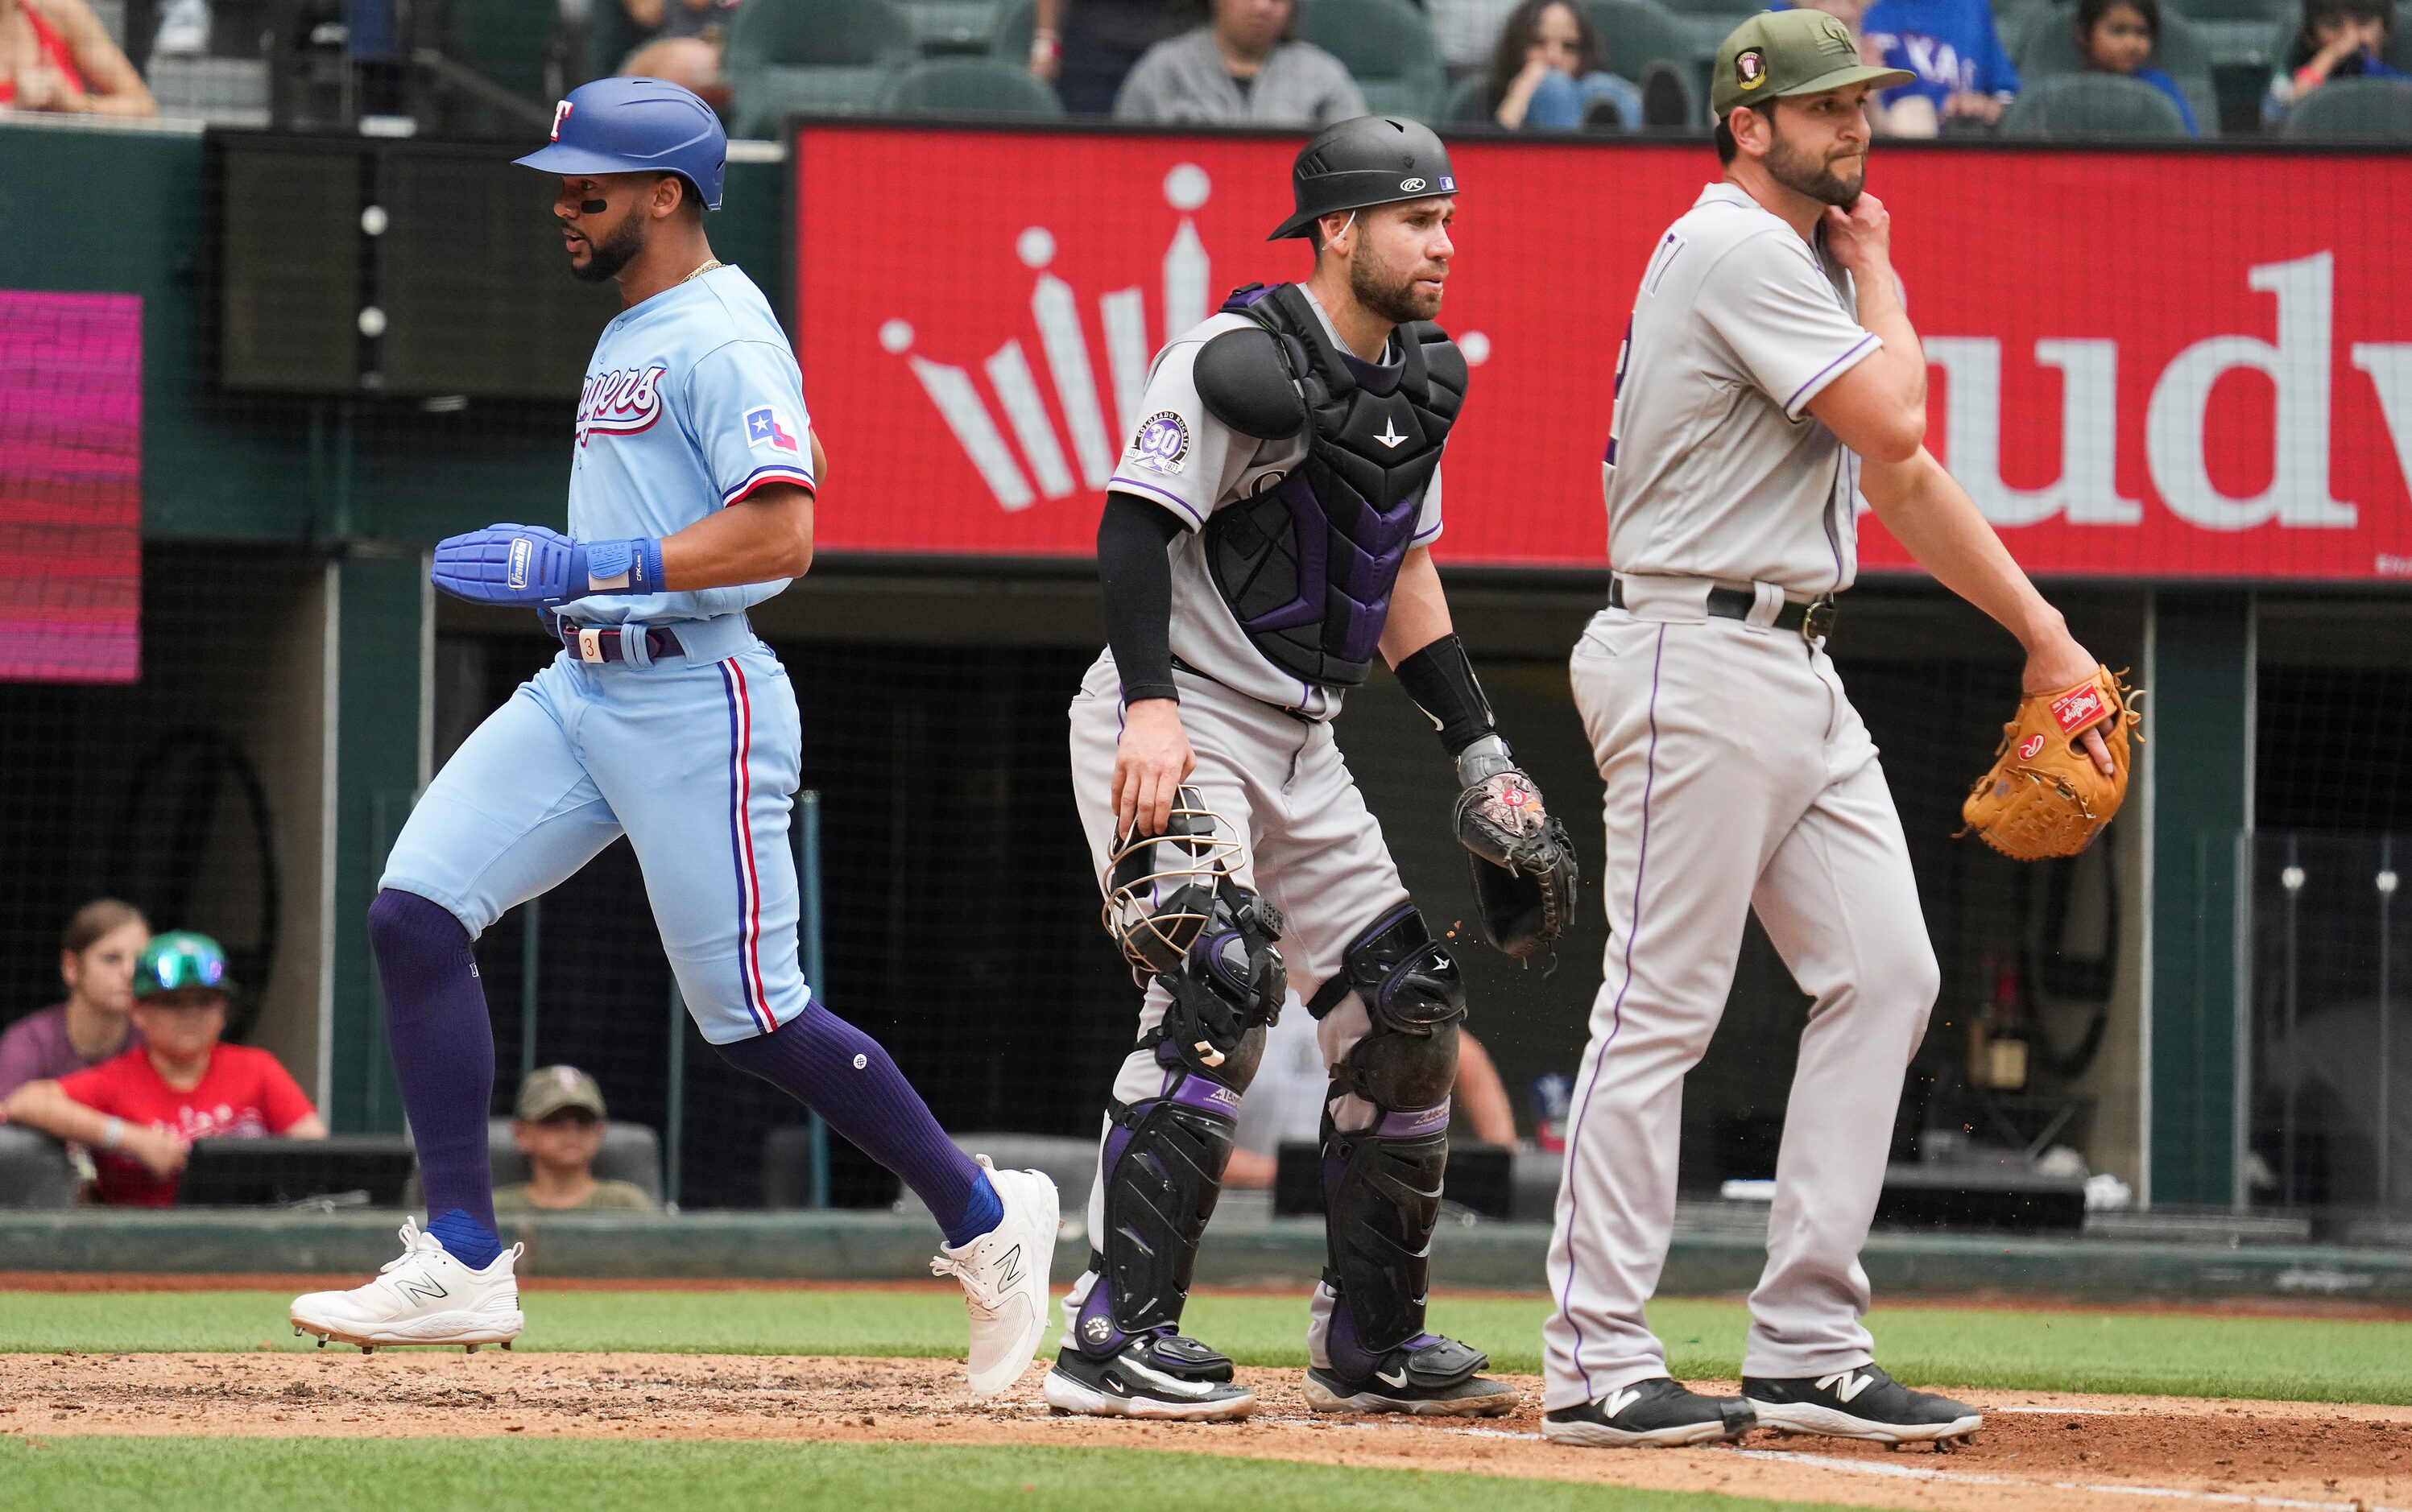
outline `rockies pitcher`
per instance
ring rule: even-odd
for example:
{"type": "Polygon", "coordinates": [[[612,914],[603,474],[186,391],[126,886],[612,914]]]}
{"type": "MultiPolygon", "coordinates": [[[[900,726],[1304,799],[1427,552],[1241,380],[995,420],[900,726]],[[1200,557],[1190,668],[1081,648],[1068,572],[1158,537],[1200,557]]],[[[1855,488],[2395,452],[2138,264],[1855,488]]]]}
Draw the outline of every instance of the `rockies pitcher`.
{"type": "Polygon", "coordinates": [[[1927,373],[1889,257],[1890,223],[1882,203],[1863,192],[1870,94],[1909,76],[1862,64],[1843,23],[1806,8],[1753,16],[1727,37],[1716,57],[1712,94],[1724,173],[1660,238],[1643,273],[1619,368],[1605,477],[1613,589],[1571,655],[1572,686],[1606,785],[1602,888],[1612,933],[1578,1081],[1548,1270],[1556,1307],[1545,1329],[1545,1436],[1581,1445],[1681,1444],[1730,1437],[1756,1425],[1894,1443],[1963,1437],[1980,1424],[1974,1408],[1900,1387],[1874,1365],[1860,1252],[1879,1195],[1904,1071],[1922,1035],[1939,982],[1901,828],[1873,744],[1826,654],[1837,597],[1855,579],[1855,494],[1937,580],[2004,624],[2026,648],[2025,686],[2065,688],[2096,669],[1963,492],[1923,448],[1927,373]],[[1812,1004],[1784,1125],[1765,1270],[1754,1293],[1740,1400],[1697,1396],[1671,1380],[1643,1312],[1659,1278],[1674,1211],[1682,1080],[1707,1047],[1726,1001],[1747,912],[1753,910],[1812,1004]]]}
{"type": "Polygon", "coordinates": [[[1109,641],[1068,712],[1075,797],[1118,936],[1145,988],[1138,1042],[1114,1081],[1089,1210],[1092,1263],[1065,1303],[1066,1332],[1044,1394],[1063,1413],[1192,1419],[1236,1418],[1255,1405],[1227,1358],[1178,1331],[1197,1246],[1215,1203],[1239,1107],[1288,982],[1306,1003],[1331,1078],[1321,1131],[1329,1262],[1311,1305],[1306,1402],[1316,1410],[1492,1416],[1513,1407],[1513,1388],[1481,1376],[1487,1357],[1422,1327],[1463,988],[1457,964],[1411,902],[1336,745],[1330,721],[1379,653],[1439,729],[1466,788],[1458,812],[1494,940],[1516,953],[1538,948],[1571,907],[1572,859],[1492,722],[1428,552],[1441,532],[1440,455],[1468,383],[1465,360],[1437,326],[1457,183],[1438,139],[1414,122],[1365,116],[1327,127],[1295,160],[1295,213],[1272,234],[1314,242],[1314,272],[1305,283],[1247,287],[1155,358],[1138,433],[1114,473],[1097,538],[1109,641]]]}
{"type": "Polygon", "coordinates": [[[712,257],[703,215],[721,201],[726,138],[708,105],[662,81],[618,77],[583,85],[557,107],[552,142],[520,162],[560,178],[554,213],[577,277],[618,282],[625,306],[600,337],[580,403],[566,537],[543,526],[503,524],[443,541],[434,554],[435,585],[472,602],[539,607],[563,650],[467,740],[416,805],[390,855],[367,922],[385,994],[394,1070],[415,1138],[431,1224],[404,1226],[404,1255],[364,1287],[301,1297],[290,1312],[296,1329],[362,1344],[508,1343],[522,1329],[513,1261],[496,1235],[486,1142],[494,1049],[471,942],[506,910],[561,883],[624,832],[634,846],[671,967],[700,1032],[728,1060],[804,1101],[924,1196],[947,1234],[934,1270],[959,1278],[970,1301],[972,1392],[1000,1392],[1026,1369],[1042,1337],[1058,1198],[1037,1172],[993,1171],[957,1152],[881,1047],[816,1003],[798,969],[798,889],[787,829],[801,756],[800,712],[784,667],[751,633],[744,611],[807,570],[823,457],[804,406],[797,364],[771,307],[744,273],[712,257]]]}

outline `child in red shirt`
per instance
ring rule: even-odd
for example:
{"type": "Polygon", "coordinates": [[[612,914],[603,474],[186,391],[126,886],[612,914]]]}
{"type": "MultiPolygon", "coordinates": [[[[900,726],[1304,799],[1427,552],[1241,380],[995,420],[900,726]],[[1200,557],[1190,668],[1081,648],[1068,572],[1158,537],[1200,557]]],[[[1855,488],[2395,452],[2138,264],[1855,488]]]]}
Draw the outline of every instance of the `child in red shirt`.
{"type": "Polygon", "coordinates": [[[135,971],[133,1016],[144,1042],[111,1060],[56,1080],[33,1081],[10,1095],[4,1107],[7,1118],[88,1145],[96,1152],[96,1199],[110,1205],[167,1206],[173,1202],[186,1151],[194,1138],[281,1136],[322,1138],[328,1131],[304,1093],[272,1055],[255,1048],[220,1044],[232,981],[227,979],[223,953],[209,937],[180,932],[158,936],[145,948],[135,971]]]}

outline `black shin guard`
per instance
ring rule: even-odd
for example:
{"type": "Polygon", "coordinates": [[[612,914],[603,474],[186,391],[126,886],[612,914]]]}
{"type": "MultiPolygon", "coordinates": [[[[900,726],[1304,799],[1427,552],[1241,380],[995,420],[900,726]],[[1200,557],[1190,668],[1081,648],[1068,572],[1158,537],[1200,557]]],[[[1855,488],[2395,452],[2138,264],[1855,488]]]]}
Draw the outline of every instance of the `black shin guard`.
{"type": "Polygon", "coordinates": [[[1332,1094],[1323,1123],[1323,1183],[1329,1240],[1326,1282],[1340,1298],[1327,1343],[1336,1368],[1362,1376],[1382,1356],[1422,1335],[1431,1249],[1448,1156],[1447,1128],[1464,999],[1457,966],[1411,905],[1375,922],[1346,952],[1343,980],[1355,990],[1367,1009],[1368,1030],[1333,1071],[1332,1094]],[[1372,1123],[1352,1131],[1339,1129],[1332,1111],[1348,1096],[1371,1107],[1372,1123]]]}
{"type": "Polygon", "coordinates": [[[1106,1147],[1105,1229],[1097,1238],[1103,1263],[1097,1290],[1106,1293],[1104,1309],[1084,1312],[1080,1343],[1092,1351],[1116,1345],[1118,1336],[1177,1326],[1190,1284],[1197,1247],[1214,1208],[1236,1126],[1237,1093],[1208,1079],[1192,1073],[1165,1096],[1119,1110],[1106,1147]],[[1100,1331],[1090,1317],[1102,1316],[1110,1327],[1100,1331]]]}

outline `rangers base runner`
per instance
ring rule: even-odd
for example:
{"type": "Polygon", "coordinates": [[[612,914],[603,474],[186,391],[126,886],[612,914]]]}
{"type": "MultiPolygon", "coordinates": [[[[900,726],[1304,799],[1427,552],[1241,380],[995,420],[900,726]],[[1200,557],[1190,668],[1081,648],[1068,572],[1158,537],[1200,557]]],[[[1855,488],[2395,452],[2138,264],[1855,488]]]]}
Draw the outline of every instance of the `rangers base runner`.
{"type": "Polygon", "coordinates": [[[471,942],[506,910],[563,882],[623,833],[636,851],[669,962],[699,1031],[731,1063],[802,1099],[921,1194],[947,1234],[933,1270],[960,1279],[970,1303],[973,1394],[1000,1392],[1026,1369],[1044,1332],[1049,1265],[1059,1224],[1055,1188],[1039,1173],[993,1170],[956,1151],[882,1048],[816,1002],[798,967],[798,890],[787,830],[801,756],[801,714],[785,668],[750,631],[744,609],[780,592],[810,565],[814,496],[824,468],[786,335],[756,285],[712,257],[702,217],[720,203],[726,139],[708,105],[662,81],[616,77],[584,85],[558,105],[552,144],[519,161],[561,179],[554,212],[579,278],[618,281],[625,306],[600,336],[580,404],[566,536],[540,526],[504,524],[445,540],[434,552],[435,585],[472,602],[540,607],[563,652],[470,736],[419,800],[394,846],[367,921],[385,993],[393,1065],[416,1139],[431,1225],[404,1226],[404,1255],[362,1288],[300,1297],[290,1314],[297,1329],[361,1344],[508,1343],[522,1329],[513,1260],[496,1236],[486,1141],[494,1049],[471,942]]]}
{"type": "MultiPolygon", "coordinates": [[[[1573,1108],[1548,1274],[1557,1307],[1545,1328],[1545,1436],[1581,1445],[1681,1444],[1732,1437],[1754,1425],[1896,1443],[1964,1437],[1981,1423],[1975,1408],[1903,1387],[1873,1364],[1868,1281],[1858,1260],[1878,1198],[1905,1068],[1921,1038],[1939,983],[1902,829],[1873,744],[1825,653],[1836,595],[1854,582],[1857,496],[1937,580],[2004,624],[2025,647],[2028,690],[2062,689],[2093,678],[2096,666],[2023,575],[1968,497],[1923,448],[1927,368],[1891,267],[1885,207],[1863,193],[1870,93],[1910,75],[1862,65],[1846,26],[1805,8],[1752,17],[1720,47],[1712,89],[1724,173],[1660,239],[1643,274],[1621,361],[1605,477],[1613,591],[1571,655],[1573,690],[1606,785],[1603,893],[1612,932],[1573,1108]],[[1643,1315],[1664,1262],[1674,1208],[1683,1079],[1707,1047],[1728,996],[1747,913],[1754,912],[1812,1004],[1783,1129],[1765,1270],[1754,1293],[1740,1400],[1698,1396],[1672,1380],[1643,1315]]],[[[2107,772],[2110,759],[2091,727],[2069,732],[2107,772]]]]}
{"type": "Polygon", "coordinates": [[[1288,982],[1314,1016],[1331,1082],[1321,1130],[1329,1262],[1312,1301],[1305,1399],[1316,1410],[1491,1416],[1513,1407],[1513,1388],[1481,1376],[1487,1357],[1423,1328],[1428,1260],[1437,1213],[1463,989],[1457,965],[1411,902],[1336,745],[1330,722],[1380,654],[1436,725],[1465,785],[1457,815],[1492,938],[1513,954],[1535,951],[1564,926],[1575,883],[1565,838],[1499,736],[1451,621],[1429,549],[1441,531],[1439,458],[1468,383],[1465,360],[1437,326],[1457,183],[1438,139],[1416,123],[1364,116],[1326,128],[1299,154],[1293,175],[1297,213],[1273,234],[1315,242],[1315,272],[1306,283],[1246,288],[1156,357],[1136,435],[1112,477],[1097,540],[1110,641],[1069,710],[1075,800],[1107,894],[1107,919],[1145,987],[1139,1040],[1115,1079],[1089,1212],[1092,1261],[1065,1303],[1066,1332],[1044,1392],[1059,1412],[1186,1419],[1236,1418],[1254,1407],[1229,1359],[1178,1331],[1199,1240],[1215,1203],[1241,1102],[1288,982]]]}

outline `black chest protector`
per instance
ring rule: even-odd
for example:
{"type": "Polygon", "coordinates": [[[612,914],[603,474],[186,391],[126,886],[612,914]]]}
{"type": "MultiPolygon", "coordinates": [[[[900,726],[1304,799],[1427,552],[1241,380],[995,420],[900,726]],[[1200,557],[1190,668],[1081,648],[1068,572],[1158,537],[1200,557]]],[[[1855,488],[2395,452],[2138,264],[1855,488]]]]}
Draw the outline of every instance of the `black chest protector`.
{"type": "Polygon", "coordinates": [[[1347,688],[1364,683],[1377,650],[1399,568],[1413,540],[1423,500],[1467,387],[1464,358],[1435,323],[1413,322],[1397,328],[1397,362],[1370,365],[1340,350],[1297,285],[1242,288],[1222,308],[1250,316],[1262,330],[1235,330],[1211,340],[1198,357],[1197,386],[1210,412],[1235,430],[1263,439],[1287,439],[1306,427],[1308,449],[1302,462],[1271,489],[1217,509],[1203,531],[1209,573],[1248,639],[1270,663],[1313,685],[1347,688]]]}

